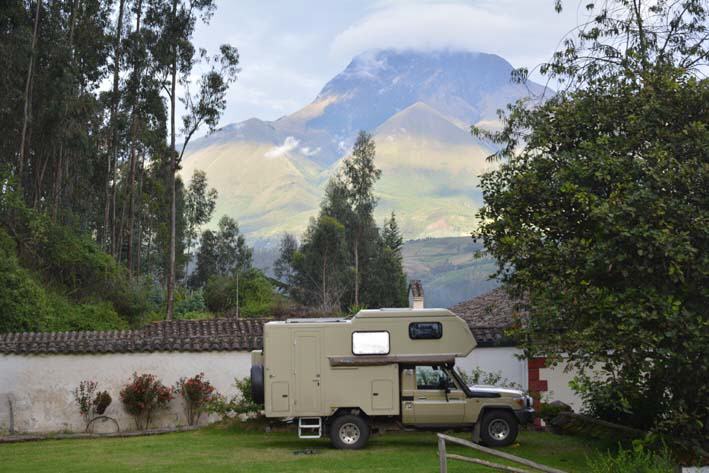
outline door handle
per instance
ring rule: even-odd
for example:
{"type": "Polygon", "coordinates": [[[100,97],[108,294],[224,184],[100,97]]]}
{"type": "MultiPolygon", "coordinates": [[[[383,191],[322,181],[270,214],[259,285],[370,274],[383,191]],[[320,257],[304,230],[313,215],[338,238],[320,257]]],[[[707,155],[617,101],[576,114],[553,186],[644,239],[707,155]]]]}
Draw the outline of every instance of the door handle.
{"type": "Polygon", "coordinates": [[[371,394],[374,396],[378,396],[379,394],[380,393],[375,393],[377,392],[371,394]]]}
{"type": "Polygon", "coordinates": [[[420,400],[425,400],[428,398],[425,396],[418,396],[417,399],[420,400]]]}

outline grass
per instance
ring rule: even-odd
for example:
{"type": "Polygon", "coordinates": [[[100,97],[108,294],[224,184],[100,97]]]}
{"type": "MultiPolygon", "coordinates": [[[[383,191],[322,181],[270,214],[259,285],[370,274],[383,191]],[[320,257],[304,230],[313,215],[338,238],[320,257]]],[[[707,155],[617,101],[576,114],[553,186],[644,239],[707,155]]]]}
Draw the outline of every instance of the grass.
{"type": "MultiPolygon", "coordinates": [[[[438,471],[436,436],[432,433],[389,433],[372,437],[367,448],[359,451],[341,451],[332,449],[327,440],[299,440],[294,432],[275,432],[249,431],[239,427],[225,427],[215,426],[204,430],[147,437],[81,440],[56,440],[0,445],[0,469],[3,473],[26,472],[156,472],[236,472],[243,473],[272,471],[307,472],[402,472],[409,473],[438,471]],[[302,454],[303,449],[313,449],[316,454],[302,454]]],[[[517,443],[503,450],[570,472],[587,471],[587,458],[606,446],[586,439],[559,436],[548,433],[522,432],[517,443]]],[[[450,460],[449,472],[491,472],[486,467],[450,460]]],[[[478,455],[469,449],[450,446],[450,452],[507,463],[485,455],[478,455]]]]}

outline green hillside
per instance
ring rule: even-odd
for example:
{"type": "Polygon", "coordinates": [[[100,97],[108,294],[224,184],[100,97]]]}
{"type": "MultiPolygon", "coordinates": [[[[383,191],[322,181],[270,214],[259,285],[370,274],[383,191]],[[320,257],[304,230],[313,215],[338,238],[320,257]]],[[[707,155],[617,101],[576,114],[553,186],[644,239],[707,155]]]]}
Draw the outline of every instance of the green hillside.
{"type": "Polygon", "coordinates": [[[47,216],[21,207],[11,220],[6,220],[0,228],[0,316],[0,332],[95,330],[124,329],[140,324],[148,311],[153,309],[147,287],[136,280],[129,281],[126,269],[98,247],[94,241],[50,220],[47,216]]]}
{"type": "Polygon", "coordinates": [[[405,242],[403,253],[405,270],[409,279],[422,279],[425,296],[425,306],[430,307],[448,307],[486,292],[498,286],[498,282],[488,278],[496,269],[493,259],[486,256],[478,258],[475,254],[482,248],[469,237],[452,237],[448,238],[429,238],[405,242]]]}
{"type": "MultiPolygon", "coordinates": [[[[380,200],[375,215],[379,222],[395,211],[405,238],[464,236],[474,224],[476,211],[482,202],[478,187],[478,176],[491,166],[485,159],[492,150],[475,141],[468,130],[427,105],[417,103],[393,116],[375,131],[377,150],[376,164],[382,171],[382,177],[374,189],[380,200]]],[[[325,168],[309,158],[306,151],[294,138],[285,140],[282,145],[242,140],[215,140],[214,144],[199,147],[189,154],[183,165],[182,176],[190,176],[195,169],[206,171],[210,185],[218,189],[219,195],[215,216],[228,215],[237,219],[245,233],[252,239],[273,240],[286,231],[299,235],[303,232],[311,216],[316,215],[328,176],[336,174],[340,161],[325,168]]]]}

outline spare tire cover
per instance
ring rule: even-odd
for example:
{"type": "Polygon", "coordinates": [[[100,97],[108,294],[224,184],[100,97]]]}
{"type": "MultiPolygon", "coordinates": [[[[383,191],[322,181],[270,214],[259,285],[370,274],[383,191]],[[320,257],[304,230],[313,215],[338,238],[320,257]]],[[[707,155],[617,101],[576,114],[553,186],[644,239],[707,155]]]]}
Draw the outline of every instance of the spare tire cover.
{"type": "Polygon", "coordinates": [[[262,365],[253,365],[251,368],[251,394],[254,401],[259,404],[264,404],[264,369],[262,365]]]}

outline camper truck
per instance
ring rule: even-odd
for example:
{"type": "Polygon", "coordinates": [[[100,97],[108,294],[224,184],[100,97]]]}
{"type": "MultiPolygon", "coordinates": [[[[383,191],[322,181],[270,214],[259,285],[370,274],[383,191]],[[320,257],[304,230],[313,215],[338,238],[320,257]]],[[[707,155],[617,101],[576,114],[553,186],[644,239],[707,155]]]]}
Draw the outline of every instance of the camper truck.
{"type": "Polygon", "coordinates": [[[520,391],[486,386],[468,386],[454,369],[455,357],[465,357],[474,349],[476,342],[466,322],[446,309],[382,309],[361,311],[351,318],[315,318],[268,322],[264,326],[263,350],[252,351],[251,379],[253,399],[264,404],[266,418],[283,418],[297,422],[299,437],[304,438],[319,438],[327,434],[336,448],[357,449],[365,446],[371,433],[391,428],[437,430],[471,430],[474,439],[490,446],[505,446],[515,441],[519,425],[530,421],[533,415],[532,400],[520,391]]]}

